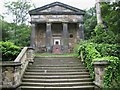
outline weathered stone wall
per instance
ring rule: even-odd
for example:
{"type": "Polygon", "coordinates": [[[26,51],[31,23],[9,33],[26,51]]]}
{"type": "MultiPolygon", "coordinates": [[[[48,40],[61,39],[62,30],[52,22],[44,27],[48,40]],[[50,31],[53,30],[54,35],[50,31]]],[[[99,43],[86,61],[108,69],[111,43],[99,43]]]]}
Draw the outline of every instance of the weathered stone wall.
{"type": "MultiPolygon", "coordinates": [[[[46,49],[45,50],[46,44],[46,23],[38,23],[40,24],[36,24],[36,31],[35,40],[35,44],[37,52],[42,52],[42,50],[45,51],[46,49]]],[[[70,51],[74,51],[72,50],[75,44],[76,42],[77,44],[77,38],[78,40],[77,36],[78,24],[76,23],[67,23],[68,25],[68,34],[69,32],[68,36],[69,34],[68,38],[69,44],[68,42],[70,49],[69,47],[70,51]]],[[[52,39],[51,42],[52,47],[54,44],[54,38],[58,38],[61,39],[60,45],[63,45],[63,38],[64,40],[63,35],[63,23],[51,23],[52,38],[50,39],[52,39]]]]}
{"type": "Polygon", "coordinates": [[[68,24],[69,37],[69,43],[70,51],[74,51],[73,50],[74,45],[77,43],[77,23],[70,23],[72,24],[68,24]]]}
{"type": "Polygon", "coordinates": [[[41,49],[42,46],[44,48],[46,44],[46,36],[45,31],[46,33],[46,23],[38,23],[40,24],[36,24],[36,31],[35,40],[36,50],[40,51],[41,49]]]}
{"type": "Polygon", "coordinates": [[[21,63],[11,62],[3,62],[2,65],[2,82],[1,83],[3,88],[14,88],[20,85],[21,80],[20,79],[21,72],[20,71],[21,67],[21,63]]]}

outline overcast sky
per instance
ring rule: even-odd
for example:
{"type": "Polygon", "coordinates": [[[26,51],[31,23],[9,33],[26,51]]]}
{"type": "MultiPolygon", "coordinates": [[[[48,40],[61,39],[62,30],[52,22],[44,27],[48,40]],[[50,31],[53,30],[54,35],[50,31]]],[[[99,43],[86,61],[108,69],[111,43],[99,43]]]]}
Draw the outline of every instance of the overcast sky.
{"type": "MultiPolygon", "coordinates": [[[[95,6],[95,0],[26,0],[29,1],[34,4],[36,8],[39,7],[43,6],[50,3],[57,1],[70,5],[77,8],[85,10],[83,9],[89,9],[91,7],[95,6]]],[[[1,13],[4,17],[4,14],[3,14],[5,11],[4,3],[10,1],[17,1],[15,0],[0,0],[0,15],[1,13]]],[[[8,21],[12,21],[10,19],[11,17],[10,16],[6,16],[6,18],[8,21]]],[[[23,1],[24,1],[25,0],[23,0],[23,1]]]]}

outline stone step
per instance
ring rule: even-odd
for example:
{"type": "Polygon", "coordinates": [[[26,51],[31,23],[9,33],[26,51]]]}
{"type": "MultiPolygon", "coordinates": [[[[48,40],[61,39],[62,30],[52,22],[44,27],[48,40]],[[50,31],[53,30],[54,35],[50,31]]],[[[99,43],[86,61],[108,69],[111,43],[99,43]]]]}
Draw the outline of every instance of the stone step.
{"type": "Polygon", "coordinates": [[[43,83],[50,82],[54,83],[59,82],[89,82],[93,80],[90,78],[86,78],[80,79],[76,78],[78,79],[31,79],[27,78],[29,79],[24,79],[21,81],[26,82],[42,82],[43,83]]]}
{"type": "Polygon", "coordinates": [[[35,60],[44,60],[42,59],[49,60],[62,60],[60,59],[65,60],[69,60],[67,59],[74,60],[80,60],[76,57],[37,57],[36,55],[35,60]]]}
{"type": "Polygon", "coordinates": [[[83,64],[57,64],[59,65],[51,64],[34,64],[31,66],[40,67],[66,67],[64,66],[68,67],[79,66],[77,67],[84,66],[83,64]]]}
{"type": "Polygon", "coordinates": [[[42,65],[48,63],[46,64],[52,65],[52,64],[56,65],[60,65],[67,64],[65,65],[74,64],[78,64],[80,62],[51,62],[45,61],[47,62],[35,62],[34,65],[42,65]]]}
{"type": "Polygon", "coordinates": [[[79,59],[73,58],[75,59],[71,58],[36,58],[33,60],[38,61],[81,61],[79,59]]]}
{"type": "Polygon", "coordinates": [[[25,86],[45,86],[43,87],[47,86],[51,86],[55,87],[60,86],[58,87],[63,86],[75,86],[73,85],[78,86],[82,86],[93,85],[93,82],[64,82],[54,83],[50,82],[48,83],[44,83],[38,82],[40,83],[36,82],[22,82],[22,85],[25,86]]]}
{"type": "Polygon", "coordinates": [[[85,69],[85,67],[77,67],[79,66],[75,67],[76,66],[72,67],[65,67],[67,66],[63,67],[44,67],[46,66],[42,67],[37,67],[33,66],[35,67],[32,66],[27,68],[30,69],[85,69]]]}
{"type": "Polygon", "coordinates": [[[44,72],[25,72],[25,75],[89,75],[89,73],[87,72],[55,72],[51,73],[46,71],[44,72]]]}
{"type": "Polygon", "coordinates": [[[62,87],[56,87],[48,86],[50,87],[38,86],[21,86],[21,89],[24,90],[41,90],[39,89],[46,90],[79,90],[77,89],[84,90],[94,90],[94,86],[92,85],[88,85],[86,86],[76,86],[62,87]]]}
{"type": "MultiPolygon", "coordinates": [[[[79,69],[70,69],[68,70],[65,69],[61,70],[47,70],[47,72],[55,73],[55,72],[57,73],[62,72],[60,73],[65,72],[81,72],[83,70],[79,69]]],[[[31,69],[27,69],[26,72],[35,72],[33,73],[38,72],[45,72],[45,70],[39,70],[31,69]]],[[[86,71],[88,71],[87,69],[86,71]]]]}
{"type": "Polygon", "coordinates": [[[78,78],[90,78],[90,75],[53,75],[55,76],[47,75],[48,76],[40,75],[24,75],[23,79],[24,78],[28,78],[35,79],[71,79],[75,78],[73,79],[78,78]]]}
{"type": "Polygon", "coordinates": [[[33,60],[38,61],[42,61],[43,59],[43,61],[47,60],[54,61],[52,60],[57,61],[61,61],[59,60],[64,61],[81,61],[79,59],[67,58],[36,58],[33,60]]]}
{"type": "Polygon", "coordinates": [[[84,90],[89,89],[93,90],[94,89],[94,85],[88,71],[80,60],[76,58],[70,57],[64,57],[56,58],[58,57],[53,58],[49,57],[41,57],[43,58],[36,57],[34,63],[28,67],[23,77],[22,81],[21,90],[29,90],[34,89],[41,90],[39,89],[50,90],[56,90],[61,89],[66,90],[70,89],[73,90],[82,89],[84,90]]]}
{"type": "Polygon", "coordinates": [[[75,61],[80,62],[82,62],[78,59],[70,59],[72,58],[66,59],[58,59],[54,58],[56,59],[52,58],[54,59],[48,58],[50,59],[39,59],[35,60],[37,59],[33,60],[37,62],[46,61],[57,61],[64,62],[62,61],[67,62],[72,61],[77,62],[75,61]]]}

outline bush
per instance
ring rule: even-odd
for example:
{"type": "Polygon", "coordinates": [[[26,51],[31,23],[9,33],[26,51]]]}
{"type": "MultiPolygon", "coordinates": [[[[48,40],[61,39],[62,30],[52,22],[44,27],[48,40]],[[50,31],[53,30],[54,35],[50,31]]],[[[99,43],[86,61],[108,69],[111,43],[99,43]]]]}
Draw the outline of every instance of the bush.
{"type": "Polygon", "coordinates": [[[115,42],[116,44],[115,39],[116,41],[115,36],[113,32],[109,30],[105,30],[103,25],[97,25],[94,30],[94,33],[92,37],[90,38],[92,38],[91,41],[97,43],[104,43],[115,44],[115,42]]]}
{"type": "Polygon", "coordinates": [[[17,46],[10,42],[0,42],[0,46],[2,53],[2,60],[5,61],[10,61],[15,59],[16,58],[20,51],[20,47],[17,46]]]}
{"type": "Polygon", "coordinates": [[[95,44],[95,46],[96,50],[100,53],[102,57],[107,56],[114,56],[119,58],[120,60],[120,46],[113,44],[95,44]]]}
{"type": "Polygon", "coordinates": [[[93,64],[91,64],[95,61],[93,60],[106,60],[110,62],[110,65],[107,67],[105,73],[106,71],[104,78],[104,87],[107,88],[113,88],[120,87],[120,58],[119,60],[120,56],[120,46],[111,44],[98,44],[87,41],[83,41],[85,42],[81,42],[79,45],[78,52],[80,56],[80,52],[84,53],[83,54],[83,57],[85,65],[86,65],[89,70],[91,76],[94,80],[94,71],[93,64]]]}
{"type": "Polygon", "coordinates": [[[94,78],[94,70],[92,62],[92,60],[96,58],[101,57],[100,53],[95,49],[94,44],[95,43],[84,42],[80,43],[80,45],[78,49],[78,51],[79,55],[82,50],[84,62],[88,69],[90,73],[90,75],[92,78],[93,80],[94,78]]]}

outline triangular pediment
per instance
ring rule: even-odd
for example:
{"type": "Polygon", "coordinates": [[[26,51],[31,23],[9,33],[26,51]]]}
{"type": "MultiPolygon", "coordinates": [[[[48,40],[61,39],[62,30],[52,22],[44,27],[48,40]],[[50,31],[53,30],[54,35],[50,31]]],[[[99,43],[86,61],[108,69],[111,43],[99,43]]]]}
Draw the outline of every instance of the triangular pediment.
{"type": "Polygon", "coordinates": [[[41,11],[39,12],[76,12],[74,11],[61,6],[54,6],[52,7],[51,7],[41,11]]]}
{"type": "Polygon", "coordinates": [[[85,12],[84,11],[74,7],[70,6],[66,4],[64,4],[60,2],[55,2],[50,4],[34,9],[30,11],[29,12],[30,15],[39,15],[50,14],[54,14],[52,15],[57,14],[55,15],[60,14],[69,14],[67,15],[71,14],[75,14],[84,15],[85,12]]]}

